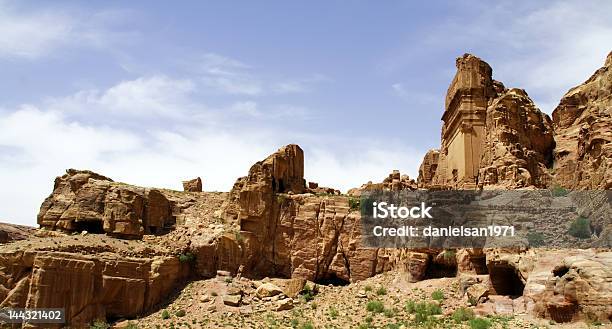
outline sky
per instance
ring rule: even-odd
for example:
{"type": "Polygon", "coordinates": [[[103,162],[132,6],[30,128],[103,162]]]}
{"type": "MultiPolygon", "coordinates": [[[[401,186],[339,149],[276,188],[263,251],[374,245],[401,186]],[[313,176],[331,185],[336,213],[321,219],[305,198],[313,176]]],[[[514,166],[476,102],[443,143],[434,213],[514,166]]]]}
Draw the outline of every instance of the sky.
{"type": "Polygon", "coordinates": [[[369,181],[380,181],[395,168],[415,179],[425,151],[439,146],[444,97],[455,70],[455,58],[469,51],[492,65],[494,78],[507,86],[524,88],[542,111],[550,114],[566,90],[586,80],[604,61],[612,46],[612,2],[606,1],[351,1],[113,1],[0,1],[0,221],[34,225],[41,202],[52,192],[54,178],[63,174],[67,168],[90,169],[119,181],[144,186],[181,189],[181,180],[202,176],[205,191],[228,191],[238,177],[246,175],[250,166],[284,145],[297,142],[305,151],[305,179],[345,191],[369,181]]]}

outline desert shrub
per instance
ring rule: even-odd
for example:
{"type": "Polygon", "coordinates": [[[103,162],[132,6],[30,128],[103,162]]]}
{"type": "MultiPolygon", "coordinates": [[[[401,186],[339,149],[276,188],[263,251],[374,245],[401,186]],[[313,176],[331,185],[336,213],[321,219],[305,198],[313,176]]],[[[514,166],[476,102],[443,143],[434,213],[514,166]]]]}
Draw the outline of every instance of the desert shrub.
{"type": "Polygon", "coordinates": [[[387,294],[387,289],[385,287],[381,286],[377,289],[376,293],[377,295],[382,296],[387,294]]]}
{"type": "Polygon", "coordinates": [[[371,292],[373,289],[370,285],[366,285],[364,288],[365,291],[367,292],[371,292]]]}
{"type": "Polygon", "coordinates": [[[557,185],[553,187],[551,192],[553,197],[561,197],[566,196],[569,192],[569,191],[562,187],[558,185],[557,185]]]}
{"type": "Polygon", "coordinates": [[[569,234],[577,238],[586,239],[590,237],[591,236],[590,223],[589,219],[582,217],[578,217],[572,222],[568,231],[569,234]]]}
{"type": "Polygon", "coordinates": [[[314,299],[314,297],[318,292],[318,286],[315,284],[312,288],[309,284],[305,284],[302,290],[301,295],[302,299],[306,302],[308,302],[314,299]]]}
{"type": "Polygon", "coordinates": [[[469,321],[469,325],[471,329],[487,329],[491,327],[491,322],[488,320],[484,318],[474,318],[469,321]]]}
{"type": "Polygon", "coordinates": [[[441,301],[445,299],[443,291],[439,289],[436,289],[431,295],[431,296],[434,300],[441,301]]]}
{"type": "Polygon", "coordinates": [[[100,320],[96,320],[90,327],[90,329],[106,329],[110,328],[109,324],[108,324],[104,321],[100,320]]]}
{"type": "Polygon", "coordinates": [[[478,301],[475,297],[471,296],[470,297],[469,295],[468,300],[469,305],[474,306],[476,306],[478,301]]]}
{"type": "Polygon", "coordinates": [[[360,208],[360,200],[356,198],[352,197],[350,197],[348,201],[349,201],[349,208],[352,210],[359,210],[360,208]]]}
{"type": "Polygon", "coordinates": [[[339,314],[338,310],[335,307],[331,306],[330,305],[328,312],[329,316],[333,319],[335,319],[339,314]]]}
{"type": "Polygon", "coordinates": [[[443,256],[444,260],[449,261],[451,261],[455,259],[456,257],[456,251],[454,250],[445,250],[443,254],[443,256]]]}
{"type": "Polygon", "coordinates": [[[161,315],[162,319],[168,319],[170,318],[170,314],[168,310],[163,310],[161,315]]]}
{"type": "Polygon", "coordinates": [[[179,260],[181,263],[192,262],[195,260],[195,256],[190,252],[186,252],[188,253],[180,254],[179,256],[179,260]]]}
{"type": "Polygon", "coordinates": [[[305,323],[300,326],[300,329],[314,329],[314,327],[312,323],[308,321],[308,322],[305,323]]]}
{"type": "Polygon", "coordinates": [[[386,317],[388,318],[392,318],[394,317],[396,313],[395,310],[394,310],[390,308],[385,308],[383,312],[386,317]]]}
{"type": "Polygon", "coordinates": [[[367,303],[366,307],[367,311],[374,313],[382,313],[384,310],[385,309],[383,303],[380,301],[371,301],[367,303]]]}
{"type": "Polygon", "coordinates": [[[406,302],[405,309],[408,313],[413,313],[415,312],[416,302],[413,300],[409,300],[406,302]]]}
{"type": "Polygon", "coordinates": [[[437,315],[442,313],[441,307],[436,303],[419,302],[421,303],[417,303],[413,305],[414,310],[413,312],[415,315],[415,321],[418,325],[428,321],[432,315],[437,315]]]}
{"type": "Polygon", "coordinates": [[[178,317],[184,317],[186,314],[185,310],[181,309],[177,311],[176,310],[175,315],[178,317]]]}
{"type": "Polygon", "coordinates": [[[473,310],[468,308],[462,307],[461,307],[454,311],[451,318],[457,322],[461,322],[470,320],[474,318],[474,314],[473,310]]]}
{"type": "Polygon", "coordinates": [[[539,247],[544,245],[544,234],[540,232],[528,232],[526,236],[527,239],[530,247],[539,247]]]}

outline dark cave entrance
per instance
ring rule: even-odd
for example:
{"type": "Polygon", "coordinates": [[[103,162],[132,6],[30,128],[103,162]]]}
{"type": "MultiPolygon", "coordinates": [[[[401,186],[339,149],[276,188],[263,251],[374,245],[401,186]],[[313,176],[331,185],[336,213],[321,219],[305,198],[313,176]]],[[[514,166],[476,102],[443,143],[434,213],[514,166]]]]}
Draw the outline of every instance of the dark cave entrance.
{"type": "Polygon", "coordinates": [[[492,266],[489,270],[489,275],[491,284],[493,289],[497,295],[504,295],[513,297],[516,296],[522,296],[525,285],[520,278],[517,272],[512,268],[508,266],[492,266]]]}
{"type": "Polygon", "coordinates": [[[347,286],[350,282],[349,281],[338,277],[334,274],[332,274],[317,280],[316,279],[315,283],[322,285],[343,286],[347,286]]]}
{"type": "Polygon", "coordinates": [[[427,266],[425,274],[425,279],[430,279],[450,277],[456,277],[457,273],[457,264],[454,262],[448,264],[438,263],[430,261],[427,266]]]}
{"type": "Polygon", "coordinates": [[[102,221],[101,221],[95,220],[97,221],[75,221],[73,226],[75,231],[80,232],[87,231],[88,233],[97,234],[101,234],[105,233],[103,228],[103,224],[102,221]]]}

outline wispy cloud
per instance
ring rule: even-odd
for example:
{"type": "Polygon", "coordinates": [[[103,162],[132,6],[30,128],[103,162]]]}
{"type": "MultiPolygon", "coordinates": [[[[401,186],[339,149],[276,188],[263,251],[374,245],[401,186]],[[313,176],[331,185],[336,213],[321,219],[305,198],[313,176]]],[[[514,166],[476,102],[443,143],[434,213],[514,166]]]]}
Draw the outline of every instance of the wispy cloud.
{"type": "Polygon", "coordinates": [[[257,70],[257,68],[239,60],[214,53],[206,53],[197,59],[192,65],[201,75],[201,80],[207,87],[212,88],[222,93],[233,95],[239,95],[258,96],[266,94],[282,94],[303,93],[311,91],[316,84],[330,80],[322,74],[313,74],[312,76],[304,78],[282,79],[268,77],[257,70]]]}
{"type": "Polygon", "coordinates": [[[41,8],[23,8],[19,2],[5,1],[0,1],[0,58],[21,59],[33,60],[49,55],[63,47],[96,47],[101,48],[112,47],[113,43],[130,36],[132,32],[114,32],[106,25],[116,23],[117,17],[122,17],[122,13],[118,11],[99,12],[88,15],[78,15],[71,9],[62,10],[41,8]]]}

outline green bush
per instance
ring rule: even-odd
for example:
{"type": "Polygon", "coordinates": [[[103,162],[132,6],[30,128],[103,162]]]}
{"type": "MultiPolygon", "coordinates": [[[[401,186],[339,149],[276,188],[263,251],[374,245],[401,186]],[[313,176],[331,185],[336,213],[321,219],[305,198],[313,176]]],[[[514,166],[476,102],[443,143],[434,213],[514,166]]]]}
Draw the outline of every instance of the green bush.
{"type": "Polygon", "coordinates": [[[371,292],[373,290],[371,286],[370,285],[366,285],[364,289],[366,292],[371,292]]]}
{"type": "Polygon", "coordinates": [[[409,307],[413,308],[413,312],[411,312],[415,314],[415,321],[417,324],[421,324],[430,320],[431,315],[437,315],[442,313],[441,307],[436,303],[421,302],[412,305],[409,307]]]}
{"type": "Polygon", "coordinates": [[[195,256],[190,252],[189,252],[179,255],[179,260],[181,263],[192,262],[195,260],[195,256]]]}
{"type": "Polygon", "coordinates": [[[590,223],[589,219],[583,217],[579,217],[572,222],[568,231],[569,234],[577,238],[586,239],[590,237],[591,236],[590,223]]]}
{"type": "Polygon", "coordinates": [[[441,301],[445,299],[445,297],[443,291],[439,289],[436,289],[431,295],[431,296],[434,300],[441,301]]]}
{"type": "Polygon", "coordinates": [[[451,318],[457,322],[461,322],[470,320],[474,318],[474,314],[473,310],[468,308],[462,307],[461,307],[454,311],[451,318]]]}
{"type": "Polygon", "coordinates": [[[384,312],[384,304],[380,301],[371,301],[367,303],[366,307],[367,311],[374,313],[380,313],[384,312]]]}
{"type": "Polygon", "coordinates": [[[186,314],[185,310],[181,309],[177,311],[176,311],[175,315],[178,317],[184,317],[186,314]]]}
{"type": "Polygon", "coordinates": [[[491,327],[491,323],[489,320],[482,318],[474,318],[469,321],[469,325],[471,329],[487,329],[491,327]]]}
{"type": "Polygon", "coordinates": [[[90,327],[90,329],[106,329],[110,328],[109,324],[108,324],[104,321],[100,320],[96,320],[90,327]]]}
{"type": "Polygon", "coordinates": [[[539,247],[544,245],[545,244],[544,239],[544,234],[540,232],[528,232],[526,236],[527,239],[530,247],[539,247]]]}
{"type": "Polygon", "coordinates": [[[394,317],[396,313],[395,310],[389,308],[385,308],[383,312],[386,317],[388,318],[392,318],[394,317]]]}
{"type": "Polygon", "coordinates": [[[312,323],[311,322],[307,322],[303,324],[300,327],[300,329],[314,329],[314,327],[312,323]]]}
{"type": "Polygon", "coordinates": [[[349,200],[349,206],[351,210],[359,210],[360,208],[360,200],[356,198],[352,197],[350,197],[349,200]]]}
{"type": "Polygon", "coordinates": [[[454,250],[445,250],[443,254],[443,257],[445,261],[450,262],[455,260],[456,256],[456,251],[454,250]]]}
{"type": "Polygon", "coordinates": [[[331,306],[330,307],[328,313],[331,318],[334,319],[339,315],[339,313],[337,309],[335,307],[331,306]]]}
{"type": "Polygon", "coordinates": [[[385,287],[381,286],[377,289],[376,293],[377,295],[382,296],[387,294],[387,289],[385,287]]]}
{"type": "Polygon", "coordinates": [[[168,310],[163,310],[161,315],[162,319],[168,319],[170,318],[170,314],[168,310]]]}
{"type": "Polygon", "coordinates": [[[413,300],[409,300],[406,302],[405,309],[408,313],[413,313],[415,312],[416,302],[413,300]]]}

